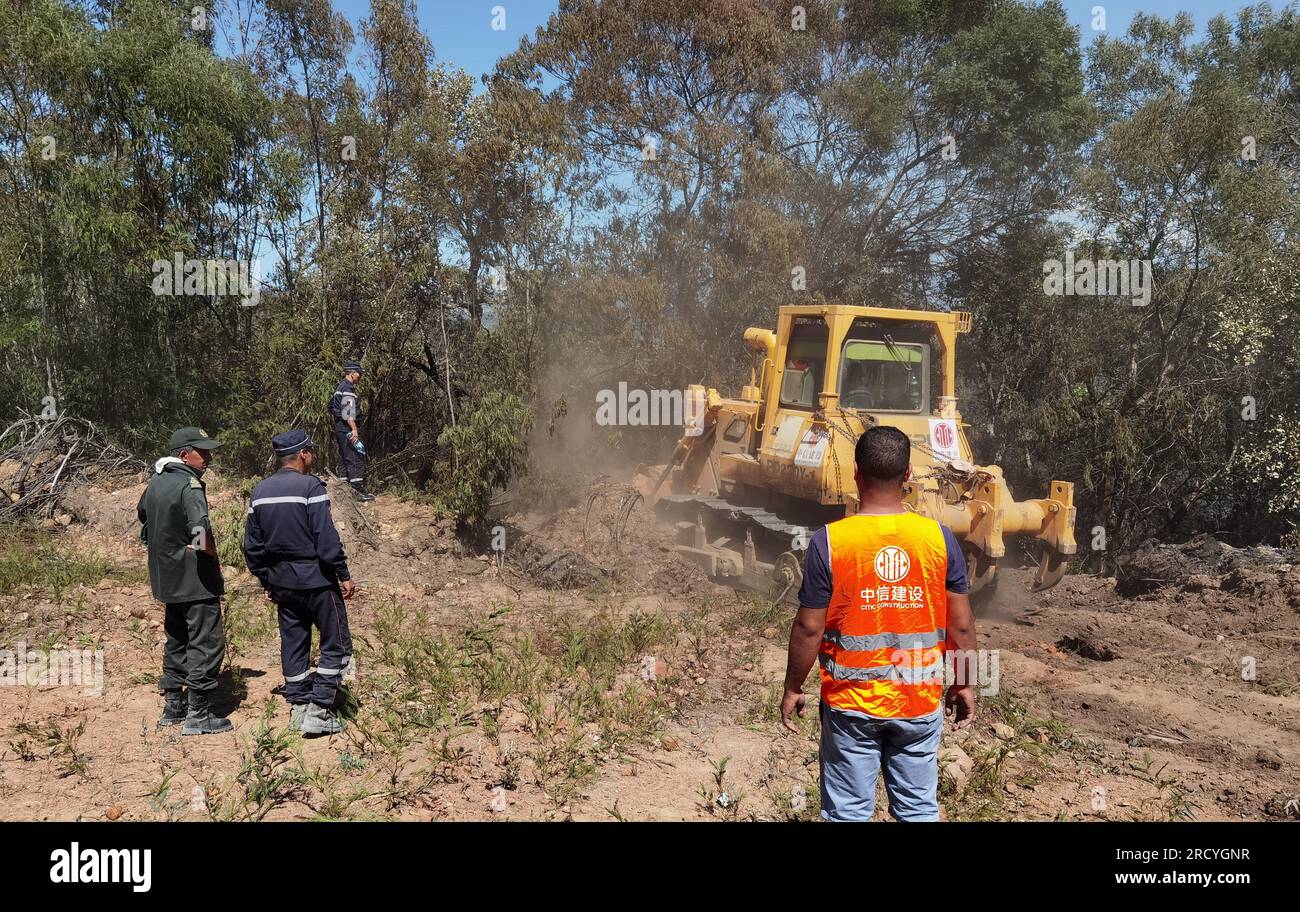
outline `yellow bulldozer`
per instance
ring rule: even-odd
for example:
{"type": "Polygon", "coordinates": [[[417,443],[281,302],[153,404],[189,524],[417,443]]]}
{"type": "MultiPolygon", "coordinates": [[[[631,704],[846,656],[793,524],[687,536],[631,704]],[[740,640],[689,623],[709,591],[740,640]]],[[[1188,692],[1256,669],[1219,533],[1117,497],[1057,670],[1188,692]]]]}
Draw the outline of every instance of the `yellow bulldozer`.
{"type": "Polygon", "coordinates": [[[677,552],[719,580],[762,590],[782,589],[778,600],[798,591],[807,541],[819,526],[857,511],[853,448],[863,430],[878,424],[900,428],[912,441],[912,477],[904,492],[907,507],[951,527],[967,558],[972,593],[990,594],[1008,536],[1023,536],[1041,543],[1041,561],[1032,587],[1038,591],[1058,584],[1075,550],[1073,483],[1054,480],[1046,498],[1016,501],[999,467],[975,465],[955,396],[956,336],[970,331],[971,314],[843,305],[780,306],[777,329],[749,328],[743,338],[754,354],[750,380],[737,398],[722,398],[715,389],[692,385],[686,392],[686,429],[666,466],[640,466],[633,486],[648,506],[678,529],[677,552]]]}

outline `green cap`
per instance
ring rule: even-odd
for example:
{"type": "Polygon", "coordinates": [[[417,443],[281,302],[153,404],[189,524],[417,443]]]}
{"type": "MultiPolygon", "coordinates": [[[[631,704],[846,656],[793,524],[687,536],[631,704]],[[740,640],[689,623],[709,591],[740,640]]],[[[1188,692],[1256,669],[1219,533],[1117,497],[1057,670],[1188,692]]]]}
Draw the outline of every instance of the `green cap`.
{"type": "Polygon", "coordinates": [[[183,427],[173,432],[170,439],[170,450],[174,451],[185,448],[192,448],[206,450],[213,450],[221,446],[220,442],[210,437],[205,430],[195,427],[183,427]]]}

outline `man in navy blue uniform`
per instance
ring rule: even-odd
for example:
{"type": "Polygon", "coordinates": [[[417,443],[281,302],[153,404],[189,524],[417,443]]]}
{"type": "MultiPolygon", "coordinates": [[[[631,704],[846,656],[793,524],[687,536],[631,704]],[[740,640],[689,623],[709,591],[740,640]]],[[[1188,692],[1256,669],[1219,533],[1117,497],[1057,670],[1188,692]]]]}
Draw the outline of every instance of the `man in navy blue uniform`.
{"type": "Polygon", "coordinates": [[[355,592],[343,547],[333,522],[325,483],[312,473],[315,444],[304,431],[294,429],[271,439],[280,469],[255,487],[248,512],[243,550],[249,571],[258,578],[278,609],[285,696],[291,707],[291,727],[308,735],[332,734],[342,731],[345,723],[336,711],[343,675],[352,668],[352,646],[345,603],[355,592]],[[312,626],[320,630],[319,662],[315,670],[310,667],[312,626]]]}
{"type": "Polygon", "coordinates": [[[375,499],[365,490],[365,456],[359,430],[361,415],[360,401],[356,386],[361,376],[361,364],[349,361],[344,368],[345,375],[330,400],[329,411],[334,419],[334,427],[340,455],[339,470],[353,488],[359,501],[369,501],[375,499]]]}

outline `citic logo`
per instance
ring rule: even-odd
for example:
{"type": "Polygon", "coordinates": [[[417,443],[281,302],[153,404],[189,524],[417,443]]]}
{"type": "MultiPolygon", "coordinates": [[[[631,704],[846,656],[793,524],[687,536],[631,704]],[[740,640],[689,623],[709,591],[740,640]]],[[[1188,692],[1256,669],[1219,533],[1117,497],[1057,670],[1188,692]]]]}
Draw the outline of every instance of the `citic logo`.
{"type": "Polygon", "coordinates": [[[910,569],[910,558],[904,550],[895,546],[886,546],[877,552],[874,563],[874,567],[877,577],[886,582],[898,582],[906,577],[910,569]]]}

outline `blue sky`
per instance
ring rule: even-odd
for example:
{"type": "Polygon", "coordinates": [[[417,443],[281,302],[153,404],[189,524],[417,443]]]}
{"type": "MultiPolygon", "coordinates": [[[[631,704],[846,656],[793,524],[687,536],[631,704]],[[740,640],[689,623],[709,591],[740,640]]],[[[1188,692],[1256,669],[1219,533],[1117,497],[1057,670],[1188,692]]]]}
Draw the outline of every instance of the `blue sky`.
{"type": "MultiPolygon", "coordinates": [[[[532,35],[557,9],[559,0],[415,0],[420,26],[432,42],[437,60],[462,69],[474,77],[480,91],[482,87],[480,76],[491,71],[500,57],[514,50],[522,37],[532,35]],[[505,10],[504,29],[493,28],[497,8],[505,10]]],[[[1223,12],[1234,18],[1235,11],[1247,4],[1217,0],[1064,0],[1063,5],[1070,21],[1080,29],[1081,44],[1086,49],[1100,34],[1119,36],[1126,32],[1135,13],[1143,12],[1169,18],[1184,10],[1192,15],[1198,30],[1202,32],[1210,19],[1223,12]],[[1094,28],[1097,7],[1104,9],[1104,31],[1094,28]]],[[[356,25],[369,14],[369,0],[333,0],[335,8],[356,25]]],[[[1281,8],[1288,0],[1275,0],[1274,7],[1281,8]]],[[[359,40],[353,52],[355,59],[360,50],[359,40]]],[[[711,0],[697,0],[706,6],[711,0]]],[[[553,87],[544,81],[545,88],[553,87]]]]}
{"type": "MultiPolygon", "coordinates": [[[[1225,13],[1232,17],[1236,10],[1251,4],[1224,2],[1205,2],[1201,0],[1123,0],[1119,2],[1108,2],[1104,0],[1090,0],[1086,2],[1069,0],[1063,4],[1071,22],[1081,28],[1083,44],[1087,46],[1094,34],[1091,25],[1093,7],[1100,6],[1105,8],[1107,32],[1114,35],[1123,34],[1136,11],[1171,18],[1179,12],[1187,12],[1192,15],[1198,27],[1202,29],[1211,18],[1221,13],[1225,13]]],[[[1274,9],[1280,8],[1286,4],[1273,2],[1274,9]]]]}
{"type": "MultiPolygon", "coordinates": [[[[558,7],[558,0],[416,0],[417,14],[421,27],[433,45],[437,61],[463,69],[473,77],[481,91],[480,76],[492,70],[497,60],[517,47],[521,38],[534,33],[558,7]],[[499,6],[505,9],[505,29],[493,29],[494,8],[499,6]]],[[[1232,12],[1244,5],[1240,3],[1178,0],[1067,0],[1063,4],[1071,22],[1080,28],[1082,45],[1086,48],[1099,33],[1092,26],[1094,6],[1105,7],[1106,34],[1120,35],[1125,32],[1134,14],[1139,11],[1170,17],[1181,11],[1191,12],[1200,31],[1215,14],[1232,12]]],[[[352,53],[354,65],[362,52],[358,25],[369,13],[369,0],[333,0],[334,8],[352,22],[358,37],[352,53]]],[[[362,79],[366,78],[365,69],[355,64],[352,70],[362,79]]],[[[272,264],[268,261],[262,264],[264,276],[271,274],[272,264]]],[[[1273,3],[1276,9],[1285,5],[1285,0],[1273,3]]],[[[711,0],[697,0],[706,5],[711,0]]]]}
{"type": "MultiPolygon", "coordinates": [[[[555,0],[416,0],[417,13],[422,29],[432,42],[438,60],[461,68],[475,78],[493,69],[498,58],[514,50],[523,36],[533,34],[559,6],[555,0]],[[505,9],[505,29],[493,30],[493,8],[498,6],[505,9]]],[[[369,0],[334,0],[334,7],[356,25],[369,14],[369,0]]]]}
{"type": "MultiPolygon", "coordinates": [[[[416,0],[420,24],[433,43],[438,60],[460,67],[476,78],[494,67],[496,60],[516,47],[521,37],[532,34],[558,6],[557,0],[416,0]],[[505,9],[505,30],[492,29],[493,9],[496,5],[505,9]]],[[[1180,11],[1190,12],[1201,30],[1216,13],[1230,13],[1246,4],[1197,0],[1068,0],[1064,4],[1071,22],[1080,27],[1083,46],[1087,46],[1098,33],[1092,29],[1093,7],[1102,6],[1105,10],[1107,33],[1117,36],[1125,31],[1134,13],[1139,11],[1170,17],[1180,11]]],[[[335,8],[356,24],[369,13],[369,0],[334,0],[335,8]]],[[[1275,9],[1284,6],[1282,2],[1274,2],[1275,9]]]]}

